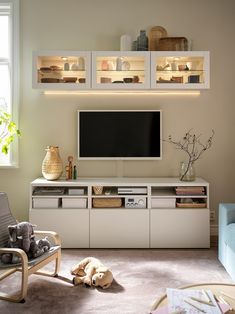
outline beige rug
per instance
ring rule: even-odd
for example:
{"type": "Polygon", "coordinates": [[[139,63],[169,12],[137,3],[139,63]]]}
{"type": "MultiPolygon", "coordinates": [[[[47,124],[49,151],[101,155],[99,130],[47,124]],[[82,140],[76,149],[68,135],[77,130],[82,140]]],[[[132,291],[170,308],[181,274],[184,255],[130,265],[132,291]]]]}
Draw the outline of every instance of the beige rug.
{"type": "MultiPolygon", "coordinates": [[[[155,299],[164,293],[166,287],[177,287],[193,283],[208,282],[233,282],[217,259],[217,252],[214,248],[210,250],[62,250],[62,262],[60,275],[68,279],[68,283],[62,280],[33,275],[29,279],[29,288],[26,303],[22,304],[15,304],[4,301],[0,301],[0,313],[3,314],[48,314],[92,314],[143,314],[148,313],[151,305],[155,299]],[[111,268],[115,277],[115,281],[108,290],[102,290],[94,288],[87,288],[84,286],[72,286],[69,282],[72,278],[70,274],[70,268],[86,256],[93,256],[101,259],[103,263],[111,268]]],[[[0,289],[15,290],[18,284],[19,274],[13,276],[11,280],[4,280],[0,285],[0,289]]]]}

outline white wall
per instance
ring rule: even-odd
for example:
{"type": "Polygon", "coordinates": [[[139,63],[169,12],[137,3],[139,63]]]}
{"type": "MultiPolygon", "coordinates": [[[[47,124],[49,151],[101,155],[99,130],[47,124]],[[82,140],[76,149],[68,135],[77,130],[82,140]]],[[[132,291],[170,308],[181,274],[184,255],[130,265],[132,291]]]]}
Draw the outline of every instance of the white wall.
{"type": "MultiPolygon", "coordinates": [[[[68,155],[76,155],[76,109],[153,109],[158,108],[163,110],[163,133],[166,138],[170,133],[177,138],[190,128],[208,137],[213,127],[216,133],[213,146],[196,165],[197,175],[202,176],[211,183],[211,207],[217,209],[219,202],[234,202],[234,183],[235,179],[234,162],[235,147],[233,135],[235,106],[233,94],[234,74],[234,18],[235,0],[150,0],[146,1],[138,0],[86,0],[21,0],[21,86],[20,127],[22,134],[20,141],[20,169],[0,170],[0,189],[8,193],[13,212],[20,220],[28,219],[29,187],[30,181],[41,175],[41,165],[47,145],[58,145],[65,164],[68,155]],[[136,37],[141,29],[148,29],[159,24],[168,30],[168,36],[183,36],[193,40],[193,50],[208,50],[211,54],[211,89],[203,91],[199,97],[186,96],[116,95],[45,96],[40,91],[32,89],[32,51],[45,49],[50,50],[58,49],[65,50],[119,50],[119,39],[122,34],[128,33],[136,37]]],[[[173,176],[178,174],[178,167],[183,155],[165,142],[163,161],[142,162],[124,162],[123,166],[124,176],[173,176]]],[[[112,176],[117,174],[117,162],[90,162],[78,163],[78,175],[83,176],[112,176]]]]}

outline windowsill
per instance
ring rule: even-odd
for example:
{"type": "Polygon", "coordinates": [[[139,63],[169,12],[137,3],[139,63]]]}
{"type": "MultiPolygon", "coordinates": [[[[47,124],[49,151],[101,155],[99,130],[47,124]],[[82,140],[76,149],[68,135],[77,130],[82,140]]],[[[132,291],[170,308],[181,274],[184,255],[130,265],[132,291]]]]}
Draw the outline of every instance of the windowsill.
{"type": "Polygon", "coordinates": [[[1,166],[0,164],[0,169],[18,169],[19,167],[19,165],[17,164],[6,164],[4,165],[3,163],[1,166]]]}

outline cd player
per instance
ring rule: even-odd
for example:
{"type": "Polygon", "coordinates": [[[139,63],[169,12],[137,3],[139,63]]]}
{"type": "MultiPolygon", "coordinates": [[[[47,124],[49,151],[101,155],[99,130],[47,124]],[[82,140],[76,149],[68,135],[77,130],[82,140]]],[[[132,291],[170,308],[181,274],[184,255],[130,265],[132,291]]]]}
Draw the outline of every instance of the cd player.
{"type": "Polygon", "coordinates": [[[146,208],[146,198],[140,197],[125,197],[125,208],[146,208]]]}

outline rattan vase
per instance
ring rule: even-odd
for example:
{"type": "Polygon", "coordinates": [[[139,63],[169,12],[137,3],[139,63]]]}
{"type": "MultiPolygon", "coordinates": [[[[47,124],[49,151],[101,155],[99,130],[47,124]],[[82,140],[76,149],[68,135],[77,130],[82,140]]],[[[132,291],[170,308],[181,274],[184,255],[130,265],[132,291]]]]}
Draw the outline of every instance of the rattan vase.
{"type": "Polygon", "coordinates": [[[42,173],[44,178],[48,180],[57,180],[62,174],[63,170],[63,166],[62,161],[59,154],[59,148],[55,146],[48,146],[46,149],[46,155],[43,161],[42,166],[42,173]]]}

